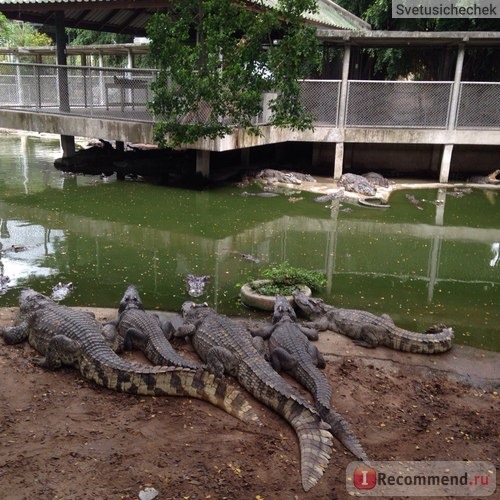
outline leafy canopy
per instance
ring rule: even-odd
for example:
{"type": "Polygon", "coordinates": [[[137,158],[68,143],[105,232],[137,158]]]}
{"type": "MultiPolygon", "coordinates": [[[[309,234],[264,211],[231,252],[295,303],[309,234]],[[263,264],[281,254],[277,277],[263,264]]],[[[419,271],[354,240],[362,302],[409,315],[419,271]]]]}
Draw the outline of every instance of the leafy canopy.
{"type": "Polygon", "coordinates": [[[276,97],[270,101],[273,125],[301,130],[312,127],[312,120],[301,104],[298,80],[305,77],[313,70],[319,67],[320,53],[314,29],[304,24],[302,14],[316,10],[316,0],[279,0],[275,9],[264,8],[265,1],[256,9],[251,10],[242,3],[231,0],[173,0],[168,13],[158,13],[153,16],[147,28],[152,60],[161,73],[152,87],[154,97],[149,107],[156,117],[155,140],[162,146],[174,146],[193,142],[200,138],[218,138],[230,133],[233,126],[245,128],[251,133],[258,134],[259,130],[252,121],[262,110],[262,94],[266,91],[276,92],[276,97]]]}
{"type": "Polygon", "coordinates": [[[0,12],[0,46],[17,47],[48,46],[53,44],[53,40],[46,34],[37,30],[34,26],[28,23],[23,23],[10,21],[0,12]]]}

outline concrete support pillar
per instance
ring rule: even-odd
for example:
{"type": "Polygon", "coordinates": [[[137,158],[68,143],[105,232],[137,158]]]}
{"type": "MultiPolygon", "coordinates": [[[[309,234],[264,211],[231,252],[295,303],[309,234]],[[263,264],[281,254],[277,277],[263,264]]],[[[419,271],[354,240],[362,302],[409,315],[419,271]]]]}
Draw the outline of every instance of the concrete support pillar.
{"type": "MultiPolygon", "coordinates": [[[[345,43],[342,71],[342,77],[340,90],[339,103],[337,122],[337,126],[341,131],[344,137],[345,118],[347,106],[348,87],[349,69],[350,64],[351,48],[349,43],[345,43]]],[[[334,179],[339,179],[343,172],[344,150],[344,141],[336,143],[335,155],[334,174],[334,179]]]]}
{"type": "Polygon", "coordinates": [[[459,99],[461,78],[463,65],[464,55],[464,45],[460,44],[458,49],[457,60],[455,68],[455,73],[454,80],[452,88],[452,93],[449,113],[448,120],[448,129],[452,131],[455,127],[455,123],[458,111],[458,103],[459,99]]]}
{"type": "Polygon", "coordinates": [[[348,83],[350,60],[351,48],[349,44],[346,44],[344,50],[343,62],[342,71],[342,77],[340,91],[339,105],[337,125],[338,127],[343,129],[345,124],[345,116],[347,105],[347,97],[348,83]]]}
{"type": "Polygon", "coordinates": [[[75,140],[74,136],[64,135],[60,135],[60,142],[61,148],[63,152],[63,157],[65,157],[72,156],[75,152],[75,140]]]}
{"type": "Polygon", "coordinates": [[[453,144],[445,144],[443,150],[440,172],[439,181],[444,183],[448,182],[452,155],[453,149],[453,144]]]}
{"type": "Polygon", "coordinates": [[[339,179],[341,176],[343,171],[344,149],[344,142],[340,142],[336,144],[335,151],[334,177],[334,179],[339,179]]]}
{"type": "Polygon", "coordinates": [[[208,178],[210,173],[210,151],[201,150],[197,150],[196,155],[196,173],[201,173],[204,177],[208,178]]]}
{"type": "MultiPolygon", "coordinates": [[[[64,11],[56,11],[55,15],[56,23],[55,27],[56,37],[56,63],[60,66],[64,66],[67,64],[65,48],[66,48],[66,37],[64,23],[64,11]]],[[[69,90],[67,69],[63,68],[58,68],[58,80],[59,102],[59,110],[65,112],[69,112],[70,110],[69,90]]]]}
{"type": "Polygon", "coordinates": [[[250,164],[250,148],[243,148],[242,150],[241,148],[240,158],[241,166],[246,169],[249,168],[250,164]]]}

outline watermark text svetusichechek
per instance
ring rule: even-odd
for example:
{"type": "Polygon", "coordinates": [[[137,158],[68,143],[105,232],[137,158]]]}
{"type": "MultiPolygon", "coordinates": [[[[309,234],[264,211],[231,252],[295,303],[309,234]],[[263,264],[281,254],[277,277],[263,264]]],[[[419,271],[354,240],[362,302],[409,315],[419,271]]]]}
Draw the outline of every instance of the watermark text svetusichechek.
{"type": "Polygon", "coordinates": [[[392,0],[392,18],[399,18],[467,18],[500,18],[500,0],[399,0],[392,0]]]}
{"type": "Polygon", "coordinates": [[[368,465],[361,462],[351,462],[346,471],[346,487],[349,495],[362,496],[460,496],[485,497],[494,494],[496,487],[496,468],[491,462],[483,461],[379,461],[373,462],[368,465]]]}

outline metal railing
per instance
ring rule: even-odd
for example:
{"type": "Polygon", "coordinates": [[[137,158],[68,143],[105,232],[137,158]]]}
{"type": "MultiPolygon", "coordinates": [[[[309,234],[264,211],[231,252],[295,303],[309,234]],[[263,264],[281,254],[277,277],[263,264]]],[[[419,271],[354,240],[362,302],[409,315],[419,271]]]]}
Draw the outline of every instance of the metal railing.
{"type": "Polygon", "coordinates": [[[126,119],[136,121],[152,121],[152,116],[146,111],[146,104],[151,98],[150,84],[156,77],[157,71],[153,69],[126,69],[27,64],[0,63],[0,107],[4,108],[26,110],[37,112],[106,118],[115,116],[123,119],[126,110],[126,119]]]}
{"type": "Polygon", "coordinates": [[[457,129],[496,129],[500,128],[500,83],[466,82],[462,82],[460,87],[459,102],[456,125],[457,129]]]}
{"type": "MultiPolygon", "coordinates": [[[[306,110],[313,115],[313,122],[316,127],[376,128],[473,129],[500,129],[500,83],[462,82],[460,86],[456,119],[450,123],[453,82],[377,81],[350,80],[347,84],[345,122],[340,123],[338,118],[342,83],[338,80],[301,80],[301,98],[306,110]]],[[[153,122],[155,118],[147,111],[147,102],[153,97],[149,86],[157,77],[158,71],[154,69],[130,69],[47,65],[43,64],[0,63],[0,108],[98,118],[111,118],[124,121],[153,122]]],[[[259,124],[269,123],[270,115],[268,103],[276,94],[268,93],[263,96],[263,111],[254,121],[259,124]]]]}
{"type": "Polygon", "coordinates": [[[452,82],[418,82],[396,81],[348,81],[346,117],[346,127],[380,127],[403,128],[447,128],[451,97],[452,82]]]}

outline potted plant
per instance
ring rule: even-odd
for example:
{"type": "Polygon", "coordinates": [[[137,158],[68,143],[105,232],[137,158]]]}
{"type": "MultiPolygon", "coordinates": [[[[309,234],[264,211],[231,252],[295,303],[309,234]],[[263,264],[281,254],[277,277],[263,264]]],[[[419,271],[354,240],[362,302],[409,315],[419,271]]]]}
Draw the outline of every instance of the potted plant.
{"type": "Polygon", "coordinates": [[[280,264],[274,265],[263,270],[261,279],[252,280],[242,286],[240,290],[241,301],[246,305],[252,307],[265,310],[273,310],[276,295],[285,295],[291,303],[293,300],[292,293],[296,290],[300,290],[309,295],[314,291],[322,287],[326,284],[326,277],[324,273],[291,266],[287,261],[280,264]]]}

